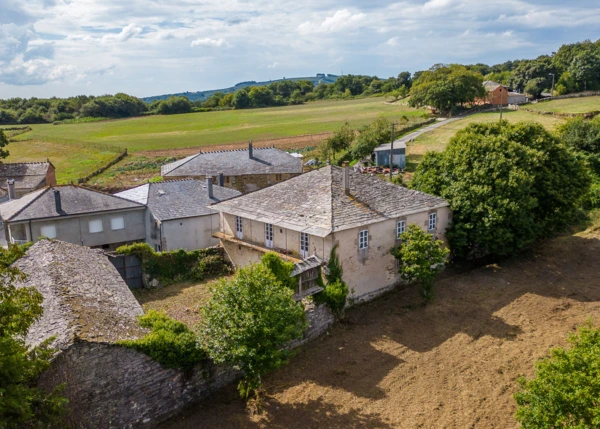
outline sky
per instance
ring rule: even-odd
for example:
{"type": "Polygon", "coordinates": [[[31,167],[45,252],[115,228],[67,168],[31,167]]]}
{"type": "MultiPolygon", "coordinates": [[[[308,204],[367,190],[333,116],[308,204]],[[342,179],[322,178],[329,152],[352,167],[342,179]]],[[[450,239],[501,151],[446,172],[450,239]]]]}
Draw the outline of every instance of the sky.
{"type": "Polygon", "coordinates": [[[161,94],[222,88],[247,80],[261,81],[286,77],[312,76],[318,73],[375,75],[386,78],[407,70],[412,72],[425,69],[436,63],[497,63],[519,58],[533,58],[556,51],[561,44],[600,38],[600,0],[413,0],[399,1],[373,0],[12,0],[0,0],[0,98],[114,94],[118,91],[141,97],[161,94]]]}

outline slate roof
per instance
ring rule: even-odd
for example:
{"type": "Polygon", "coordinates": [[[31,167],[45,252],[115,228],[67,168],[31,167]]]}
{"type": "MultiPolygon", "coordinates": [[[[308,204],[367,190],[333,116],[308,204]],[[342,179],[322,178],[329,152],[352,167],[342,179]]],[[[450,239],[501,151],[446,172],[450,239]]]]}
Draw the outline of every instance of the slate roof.
{"type": "Polygon", "coordinates": [[[50,162],[28,162],[26,163],[0,163],[0,189],[5,190],[7,189],[7,179],[14,179],[16,189],[36,189],[46,178],[47,172],[51,165],[50,162]]]}
{"type": "Polygon", "coordinates": [[[350,191],[348,195],[343,188],[342,168],[335,166],[328,166],[290,179],[284,182],[217,204],[212,208],[231,214],[318,236],[324,237],[333,232],[349,229],[449,205],[445,200],[428,194],[398,186],[380,179],[350,170],[350,191]]]}
{"type": "Polygon", "coordinates": [[[210,205],[241,195],[240,191],[213,185],[213,198],[209,198],[206,181],[188,179],[151,183],[115,194],[119,197],[145,204],[157,219],[162,221],[207,215],[217,213],[210,205]]]}
{"type": "Polygon", "coordinates": [[[140,208],[144,205],[112,195],[74,185],[65,185],[40,189],[17,199],[0,204],[0,216],[3,220],[13,222],[66,216],[102,212],[140,208]],[[59,214],[56,209],[54,190],[60,191],[62,210],[59,214]]]}
{"type": "Polygon", "coordinates": [[[168,177],[217,176],[220,172],[227,176],[236,176],[258,174],[302,173],[302,164],[301,160],[292,156],[284,151],[274,148],[253,148],[253,158],[249,157],[248,149],[231,150],[208,152],[202,152],[163,166],[161,168],[161,176],[168,177]]]}
{"type": "MultiPolygon", "coordinates": [[[[406,142],[401,139],[394,141],[394,150],[399,149],[406,149],[406,142]]],[[[391,147],[391,143],[385,143],[380,145],[374,149],[375,152],[382,151],[389,151],[391,147]]]]}
{"type": "Polygon", "coordinates": [[[54,335],[54,345],[63,350],[79,339],[95,342],[113,342],[124,339],[137,338],[146,332],[137,323],[136,317],[143,314],[143,310],[115,268],[101,250],[59,241],[41,240],[32,246],[22,258],[12,264],[27,275],[26,279],[17,283],[17,287],[34,286],[44,297],[42,317],[30,328],[27,338],[28,345],[37,345],[54,335]]]}

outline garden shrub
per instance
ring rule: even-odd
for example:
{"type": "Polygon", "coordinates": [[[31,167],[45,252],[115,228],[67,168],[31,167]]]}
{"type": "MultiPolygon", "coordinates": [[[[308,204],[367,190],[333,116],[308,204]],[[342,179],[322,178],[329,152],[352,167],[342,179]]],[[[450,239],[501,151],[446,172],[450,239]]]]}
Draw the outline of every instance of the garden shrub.
{"type": "Polygon", "coordinates": [[[163,283],[167,283],[179,280],[202,280],[208,276],[224,275],[232,272],[232,267],[229,261],[223,255],[220,248],[211,248],[188,251],[181,249],[172,251],[160,252],[155,252],[149,244],[145,243],[137,243],[130,245],[122,246],[117,249],[117,253],[137,256],[142,263],[145,274],[153,279],[157,279],[163,283]]]}
{"type": "Polygon", "coordinates": [[[319,286],[323,287],[323,291],[313,296],[315,303],[326,305],[337,317],[343,317],[343,311],[346,305],[347,298],[349,291],[347,286],[342,278],[343,272],[337,253],[337,244],[331,250],[326,272],[327,285],[324,283],[320,273],[317,282],[319,286]]]}
{"type": "Polygon", "coordinates": [[[290,276],[295,267],[294,263],[289,261],[285,261],[274,252],[267,252],[261,259],[261,263],[270,270],[280,283],[295,292],[296,292],[298,285],[298,278],[290,276]]]}
{"type": "Polygon", "coordinates": [[[150,329],[149,333],[140,339],[119,341],[120,345],[134,349],[147,355],[165,367],[187,370],[191,369],[206,358],[206,354],[198,345],[195,334],[184,324],[154,310],[138,318],[140,326],[150,329]]]}

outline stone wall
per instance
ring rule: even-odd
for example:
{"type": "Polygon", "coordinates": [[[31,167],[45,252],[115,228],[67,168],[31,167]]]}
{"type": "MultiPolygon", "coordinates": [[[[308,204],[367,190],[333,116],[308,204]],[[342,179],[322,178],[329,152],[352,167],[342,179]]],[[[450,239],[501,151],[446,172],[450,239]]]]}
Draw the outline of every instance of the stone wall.
{"type": "MultiPolygon", "coordinates": [[[[224,176],[224,187],[234,189],[244,193],[252,192],[282,182],[303,173],[297,173],[267,174],[258,174],[235,176],[224,176]]],[[[207,176],[169,176],[167,180],[179,180],[188,179],[205,180],[207,176]]],[[[218,177],[213,176],[213,183],[217,185],[218,177]]]]}
{"type": "MultiPolygon", "coordinates": [[[[241,376],[240,372],[208,361],[187,373],[177,370],[164,368],[149,357],[134,350],[112,344],[78,341],[54,360],[50,369],[41,376],[40,385],[48,389],[65,382],[64,393],[69,400],[70,408],[68,422],[72,428],[150,428],[172,416],[194,401],[205,398],[217,390],[233,382],[241,376]]],[[[306,311],[309,327],[303,340],[293,342],[290,347],[295,348],[323,334],[333,324],[334,318],[326,307],[309,305],[306,311]]]]}

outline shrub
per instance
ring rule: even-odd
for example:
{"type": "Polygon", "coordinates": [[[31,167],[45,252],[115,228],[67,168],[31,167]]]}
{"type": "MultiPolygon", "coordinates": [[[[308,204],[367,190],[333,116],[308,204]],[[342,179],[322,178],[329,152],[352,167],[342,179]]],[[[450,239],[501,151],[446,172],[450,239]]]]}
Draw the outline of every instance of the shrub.
{"type": "Polygon", "coordinates": [[[322,287],[323,291],[314,295],[315,303],[326,305],[337,317],[343,317],[349,290],[342,278],[343,272],[337,253],[337,245],[335,245],[330,252],[330,256],[326,271],[327,286],[325,285],[320,273],[317,281],[318,285],[322,287]]]}
{"type": "Polygon", "coordinates": [[[298,286],[298,278],[290,276],[295,267],[294,262],[285,261],[274,252],[267,252],[261,259],[261,263],[270,270],[279,282],[291,290],[295,293],[298,286]]]}
{"type": "Polygon", "coordinates": [[[600,427],[600,329],[594,329],[591,322],[580,328],[577,333],[570,336],[571,349],[565,349],[561,347],[552,350],[550,355],[536,363],[536,374],[534,379],[530,380],[523,378],[519,380],[522,390],[515,395],[518,408],[515,416],[523,429],[539,429],[572,428],[584,429],[600,427]]]}
{"type": "Polygon", "coordinates": [[[415,224],[410,224],[406,232],[401,235],[401,244],[391,250],[391,254],[397,258],[399,263],[399,272],[403,280],[410,282],[417,281],[421,282],[421,297],[425,303],[430,302],[433,298],[433,283],[437,275],[442,271],[450,250],[443,247],[443,242],[439,240],[434,240],[432,235],[428,233],[415,224]]]}
{"type": "Polygon", "coordinates": [[[222,280],[211,290],[212,296],[207,305],[202,309],[203,317],[200,329],[200,341],[211,358],[217,363],[227,364],[243,371],[245,377],[238,386],[241,396],[247,399],[252,392],[256,392],[261,388],[263,374],[278,368],[286,362],[290,352],[285,346],[292,340],[302,338],[306,326],[304,308],[293,299],[294,292],[280,282],[268,267],[260,262],[240,269],[233,279],[222,280]]]}
{"type": "Polygon", "coordinates": [[[118,343],[124,346],[136,350],[148,355],[166,368],[179,368],[185,370],[191,369],[206,358],[206,354],[198,345],[196,337],[192,331],[184,324],[154,310],[150,310],[147,314],[139,317],[139,325],[150,330],[148,334],[138,340],[125,340],[118,343]]]}
{"type": "Polygon", "coordinates": [[[232,269],[230,262],[223,257],[221,249],[217,248],[211,248],[188,251],[182,249],[164,252],[156,252],[146,243],[136,243],[131,245],[122,246],[117,249],[117,253],[137,256],[142,263],[145,274],[153,279],[157,279],[163,283],[167,283],[179,280],[202,280],[208,275],[223,275],[231,273],[232,269]]]}

